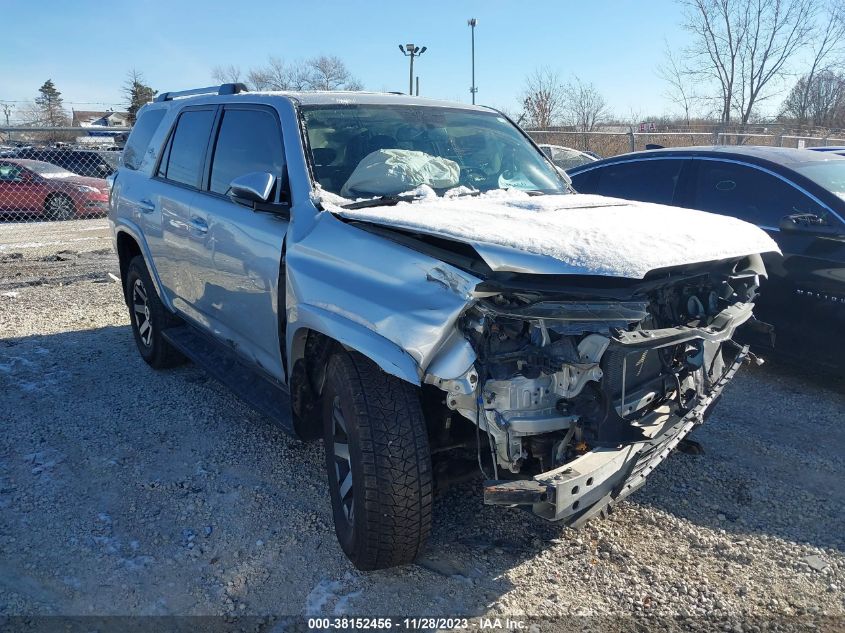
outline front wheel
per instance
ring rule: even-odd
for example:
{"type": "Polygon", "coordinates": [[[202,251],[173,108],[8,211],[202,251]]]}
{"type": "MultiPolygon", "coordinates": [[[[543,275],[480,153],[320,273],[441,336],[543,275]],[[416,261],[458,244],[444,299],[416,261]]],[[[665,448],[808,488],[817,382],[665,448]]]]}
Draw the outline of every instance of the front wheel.
{"type": "Polygon", "coordinates": [[[341,351],[332,356],[328,364],[326,383],[322,397],[326,462],[336,535],[343,550],[357,568],[365,570],[386,568],[413,562],[429,536],[431,525],[432,491],[431,461],[426,428],[417,390],[413,385],[385,373],[370,360],[357,353],[341,351]]]}

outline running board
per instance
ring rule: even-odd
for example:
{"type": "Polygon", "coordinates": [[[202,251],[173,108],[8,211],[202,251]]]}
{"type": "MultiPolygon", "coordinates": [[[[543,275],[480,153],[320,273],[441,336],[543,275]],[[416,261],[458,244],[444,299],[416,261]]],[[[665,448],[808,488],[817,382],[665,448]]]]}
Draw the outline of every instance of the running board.
{"type": "Polygon", "coordinates": [[[239,358],[221,344],[198,332],[188,324],[176,327],[162,331],[163,337],[174,347],[213,377],[224,385],[259,413],[280,425],[287,431],[293,433],[293,428],[291,414],[290,397],[283,387],[269,379],[261,373],[251,368],[239,358]]]}

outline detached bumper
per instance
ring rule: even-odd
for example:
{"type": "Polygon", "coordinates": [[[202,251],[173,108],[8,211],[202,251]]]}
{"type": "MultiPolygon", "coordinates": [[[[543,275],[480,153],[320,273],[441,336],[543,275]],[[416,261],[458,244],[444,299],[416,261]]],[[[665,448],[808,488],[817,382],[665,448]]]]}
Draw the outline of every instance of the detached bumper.
{"type": "Polygon", "coordinates": [[[731,380],[749,352],[747,346],[741,350],[732,363],[706,394],[682,418],[670,413],[668,407],[658,409],[642,419],[638,425],[650,439],[613,448],[596,448],[561,467],[538,475],[530,480],[487,482],[484,491],[484,503],[494,505],[530,505],[535,514],[552,521],[562,521],[573,527],[580,527],[595,516],[602,514],[643,485],[647,476],[668,456],[671,451],[694,427],[703,422],[705,413],[721,393],[725,385],[731,380]]]}

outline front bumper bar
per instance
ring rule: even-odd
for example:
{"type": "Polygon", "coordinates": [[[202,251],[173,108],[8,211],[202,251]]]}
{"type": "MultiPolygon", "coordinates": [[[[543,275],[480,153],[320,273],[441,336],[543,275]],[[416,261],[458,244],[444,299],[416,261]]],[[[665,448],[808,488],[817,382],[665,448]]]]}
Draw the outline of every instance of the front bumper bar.
{"type": "Polygon", "coordinates": [[[530,505],[535,514],[552,521],[561,521],[577,529],[596,516],[604,513],[643,485],[645,479],[692,429],[703,422],[705,413],[734,375],[748,354],[748,347],[744,346],[732,363],[707,393],[683,417],[658,409],[644,418],[640,424],[651,439],[612,448],[596,448],[558,468],[535,476],[533,480],[499,481],[485,482],[484,503],[492,505],[530,505]]]}

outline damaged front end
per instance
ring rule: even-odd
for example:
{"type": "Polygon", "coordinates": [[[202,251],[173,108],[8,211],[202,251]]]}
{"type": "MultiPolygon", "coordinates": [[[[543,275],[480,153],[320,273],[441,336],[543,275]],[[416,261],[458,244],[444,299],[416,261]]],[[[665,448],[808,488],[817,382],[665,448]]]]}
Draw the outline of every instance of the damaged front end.
{"type": "Polygon", "coordinates": [[[481,283],[476,290],[477,301],[459,318],[455,347],[469,345],[475,360],[462,375],[447,379],[437,375],[438,363],[430,365],[424,381],[446,393],[443,406],[475,425],[477,460],[486,477],[485,504],[530,506],[541,517],[578,526],[638,489],[644,479],[703,418],[748,352],[730,340],[737,328],[751,317],[760,274],[765,274],[758,255],[740,260],[667,273],[617,288],[599,290],[571,287],[555,290],[521,289],[518,284],[481,283]]]}

